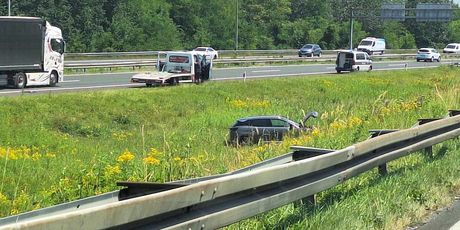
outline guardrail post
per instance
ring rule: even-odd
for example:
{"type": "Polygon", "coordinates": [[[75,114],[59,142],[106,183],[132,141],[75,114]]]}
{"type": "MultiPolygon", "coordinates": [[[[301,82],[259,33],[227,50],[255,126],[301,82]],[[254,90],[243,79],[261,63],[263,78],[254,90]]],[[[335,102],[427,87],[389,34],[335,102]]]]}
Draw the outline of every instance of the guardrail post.
{"type": "MultiPolygon", "coordinates": [[[[373,138],[390,133],[397,131],[399,130],[387,129],[389,130],[369,130],[370,134],[371,134],[370,138],[373,138]]],[[[387,164],[385,163],[383,164],[378,166],[378,170],[379,174],[383,176],[388,174],[387,164]]]]}
{"type": "MultiPolygon", "coordinates": [[[[291,149],[295,150],[292,154],[292,160],[294,161],[298,161],[318,156],[333,152],[336,150],[306,147],[292,146],[291,149]]],[[[294,202],[294,205],[296,208],[308,206],[312,206],[316,205],[316,195],[314,194],[294,202]]]]}
{"type": "Polygon", "coordinates": [[[449,110],[449,116],[451,117],[460,115],[460,110],[449,110]]]}
{"type": "MultiPolygon", "coordinates": [[[[425,156],[429,158],[432,158],[433,156],[433,148],[434,147],[430,146],[424,149],[425,156]]],[[[420,119],[418,120],[418,124],[421,125],[435,121],[440,120],[437,118],[434,118],[430,119],[420,119]]]]}
{"type": "Polygon", "coordinates": [[[294,207],[297,208],[302,208],[306,207],[315,206],[316,204],[316,194],[312,195],[294,202],[294,207]]]}
{"type": "Polygon", "coordinates": [[[386,163],[378,166],[378,170],[379,174],[383,176],[388,174],[387,165],[386,163]]]}
{"type": "Polygon", "coordinates": [[[430,158],[434,157],[433,156],[433,147],[432,146],[425,148],[425,149],[424,151],[426,156],[430,158]]]}

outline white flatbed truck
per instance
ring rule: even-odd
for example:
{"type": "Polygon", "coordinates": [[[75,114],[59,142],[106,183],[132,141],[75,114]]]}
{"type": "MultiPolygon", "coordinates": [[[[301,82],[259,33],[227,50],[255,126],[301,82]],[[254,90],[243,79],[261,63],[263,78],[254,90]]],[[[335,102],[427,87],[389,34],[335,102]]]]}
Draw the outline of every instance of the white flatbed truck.
{"type": "Polygon", "coordinates": [[[144,83],[148,86],[160,86],[168,84],[173,85],[179,84],[181,82],[187,82],[200,83],[209,79],[213,62],[208,62],[206,57],[198,54],[192,51],[193,52],[160,52],[158,55],[158,62],[157,67],[158,71],[153,72],[141,73],[132,76],[131,82],[136,83],[144,83]],[[166,55],[166,58],[164,62],[160,61],[160,55],[166,55]]]}

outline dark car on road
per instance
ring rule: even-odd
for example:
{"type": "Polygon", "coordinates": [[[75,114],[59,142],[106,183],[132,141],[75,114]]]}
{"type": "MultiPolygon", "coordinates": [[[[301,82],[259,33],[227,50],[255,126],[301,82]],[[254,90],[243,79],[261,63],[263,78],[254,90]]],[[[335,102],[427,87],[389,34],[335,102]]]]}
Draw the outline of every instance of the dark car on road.
{"type": "Polygon", "coordinates": [[[321,57],[322,53],[322,50],[319,45],[315,44],[307,44],[300,48],[298,52],[299,57],[305,56],[310,57],[316,56],[321,57]]]}
{"type": "Polygon", "coordinates": [[[317,117],[319,113],[315,112],[310,112],[305,116],[303,120],[300,124],[284,117],[278,116],[259,116],[249,117],[238,119],[234,125],[230,129],[229,136],[230,134],[230,142],[235,144],[256,143],[260,141],[282,141],[284,136],[291,134],[297,134],[303,131],[307,131],[309,128],[304,126],[305,122],[311,117],[317,117]]]}

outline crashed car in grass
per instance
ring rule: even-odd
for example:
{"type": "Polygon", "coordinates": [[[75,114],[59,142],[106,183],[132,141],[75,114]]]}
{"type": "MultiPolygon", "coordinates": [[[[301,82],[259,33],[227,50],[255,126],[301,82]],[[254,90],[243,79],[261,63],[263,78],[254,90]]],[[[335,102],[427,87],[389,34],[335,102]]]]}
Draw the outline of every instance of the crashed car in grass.
{"type": "Polygon", "coordinates": [[[306,121],[309,119],[318,117],[318,113],[313,111],[308,113],[300,123],[295,122],[287,118],[279,116],[255,116],[238,119],[229,130],[229,142],[237,145],[242,144],[257,143],[260,141],[282,141],[285,136],[291,134],[297,135],[302,132],[311,130],[313,128],[305,126],[306,121]]]}

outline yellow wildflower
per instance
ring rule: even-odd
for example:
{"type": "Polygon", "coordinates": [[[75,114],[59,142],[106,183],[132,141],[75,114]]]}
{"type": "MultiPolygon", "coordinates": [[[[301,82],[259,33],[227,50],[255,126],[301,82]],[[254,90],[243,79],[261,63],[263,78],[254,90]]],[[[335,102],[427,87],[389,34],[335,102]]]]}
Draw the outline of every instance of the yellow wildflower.
{"type": "Polygon", "coordinates": [[[174,161],[179,162],[183,160],[179,157],[176,157],[175,156],[174,161]]]}
{"type": "Polygon", "coordinates": [[[19,214],[19,210],[17,208],[13,208],[12,210],[11,208],[10,215],[15,215],[19,214]]]}
{"type": "Polygon", "coordinates": [[[121,173],[121,170],[119,165],[111,166],[112,165],[107,165],[105,169],[105,175],[108,176],[116,175],[121,173]]]}
{"type": "Polygon", "coordinates": [[[9,202],[8,198],[3,194],[0,192],[0,206],[6,206],[9,202]]]}
{"type": "Polygon", "coordinates": [[[330,126],[333,130],[337,130],[344,129],[346,126],[345,122],[342,120],[336,120],[330,124],[330,126]]]}
{"type": "Polygon", "coordinates": [[[145,164],[154,165],[158,165],[160,164],[160,160],[159,160],[152,156],[149,156],[143,159],[143,160],[145,164]]]}
{"type": "Polygon", "coordinates": [[[135,158],[134,154],[127,150],[121,154],[118,158],[117,161],[120,162],[128,162],[134,159],[135,158]]]}
{"type": "Polygon", "coordinates": [[[353,117],[349,119],[348,123],[348,127],[353,127],[359,125],[360,125],[364,122],[359,118],[357,117],[353,117]]]}
{"type": "Polygon", "coordinates": [[[56,158],[56,155],[53,153],[47,152],[45,155],[45,157],[50,158],[56,158]]]}
{"type": "Polygon", "coordinates": [[[312,131],[311,135],[312,133],[312,137],[313,136],[317,137],[318,135],[319,137],[320,131],[319,129],[315,127],[312,131]]]}
{"type": "Polygon", "coordinates": [[[150,155],[154,157],[159,156],[157,155],[161,155],[161,152],[155,148],[151,148],[149,154],[150,155]]]}

